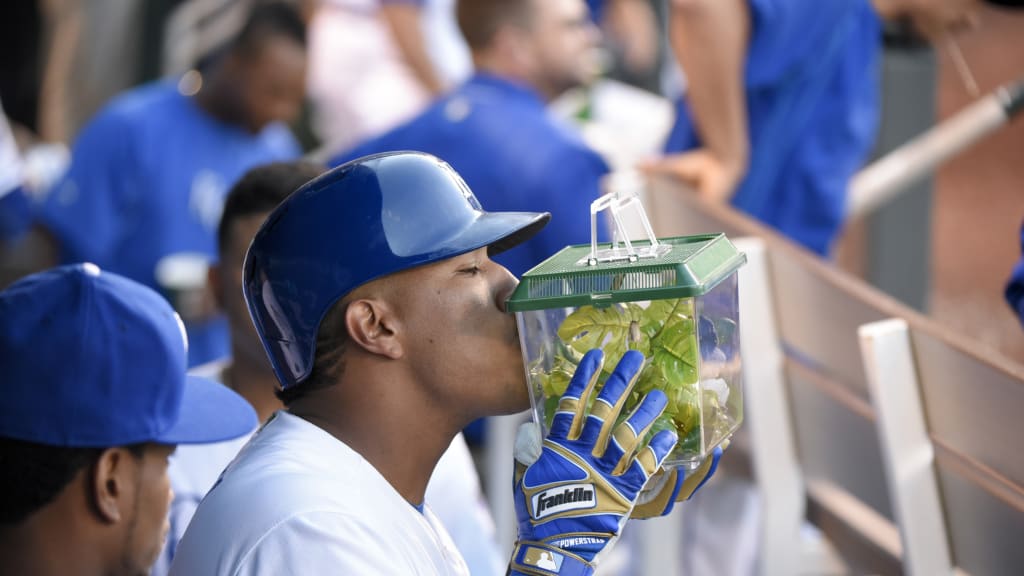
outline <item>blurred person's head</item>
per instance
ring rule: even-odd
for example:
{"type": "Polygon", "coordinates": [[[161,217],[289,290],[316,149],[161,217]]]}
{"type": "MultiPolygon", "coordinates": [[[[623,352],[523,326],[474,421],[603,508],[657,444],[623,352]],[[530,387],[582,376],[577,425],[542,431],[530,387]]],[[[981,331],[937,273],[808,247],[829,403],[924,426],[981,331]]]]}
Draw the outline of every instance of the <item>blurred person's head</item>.
{"type": "Polygon", "coordinates": [[[600,34],[590,18],[587,6],[582,0],[459,0],[457,7],[458,24],[470,48],[477,70],[491,73],[527,83],[549,100],[554,99],[567,90],[582,85],[594,76],[597,70],[597,51],[600,34]]]}
{"type": "Polygon", "coordinates": [[[267,164],[251,169],[228,192],[218,231],[219,263],[210,268],[210,284],[218,305],[226,314],[229,324],[233,362],[264,369],[272,376],[271,366],[257,334],[244,300],[242,290],[242,271],[246,252],[255,234],[271,211],[293,192],[325,171],[325,167],[311,162],[296,161],[267,164]]]}
{"type": "Polygon", "coordinates": [[[216,383],[186,375],[187,341],[182,323],[164,299],[150,288],[87,263],[51,269],[19,280],[0,293],[0,363],[5,371],[0,387],[4,400],[0,405],[0,557],[11,574],[146,575],[159,554],[168,530],[167,513],[172,494],[167,473],[168,459],[178,443],[220,442],[247,433],[256,425],[255,414],[242,398],[216,383]]]}
{"type": "Polygon", "coordinates": [[[203,83],[198,96],[216,116],[240,126],[255,134],[272,122],[290,123],[299,116],[304,99],[307,61],[305,24],[301,14],[293,5],[283,2],[257,2],[253,7],[244,26],[229,44],[200,62],[203,83]]]}
{"type": "Polygon", "coordinates": [[[934,40],[947,34],[954,33],[974,27],[977,21],[978,13],[985,3],[1009,7],[1021,7],[1023,0],[872,0],[876,9],[883,18],[909,22],[917,33],[929,39],[934,40]]]}

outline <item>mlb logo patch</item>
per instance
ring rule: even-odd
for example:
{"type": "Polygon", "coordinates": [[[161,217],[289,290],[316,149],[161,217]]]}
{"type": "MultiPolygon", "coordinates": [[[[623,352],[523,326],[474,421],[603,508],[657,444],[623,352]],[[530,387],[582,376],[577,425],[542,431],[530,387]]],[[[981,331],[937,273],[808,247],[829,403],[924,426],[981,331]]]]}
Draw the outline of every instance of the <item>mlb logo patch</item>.
{"type": "Polygon", "coordinates": [[[524,565],[558,574],[564,560],[564,556],[548,549],[529,546],[524,548],[521,563],[524,565]]]}

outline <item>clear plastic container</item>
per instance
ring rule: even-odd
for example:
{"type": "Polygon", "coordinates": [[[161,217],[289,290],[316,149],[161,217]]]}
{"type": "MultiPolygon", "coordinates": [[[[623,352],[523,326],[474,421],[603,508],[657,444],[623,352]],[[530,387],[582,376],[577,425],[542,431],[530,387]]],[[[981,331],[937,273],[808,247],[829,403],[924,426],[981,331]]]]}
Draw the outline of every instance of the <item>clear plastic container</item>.
{"type": "Polygon", "coordinates": [[[739,332],[737,270],[746,259],[723,234],[643,240],[623,246],[616,243],[569,246],[526,273],[507,305],[516,316],[535,418],[546,435],[560,398],[585,351],[601,347],[606,354],[599,385],[603,383],[627,349],[637,349],[645,355],[645,362],[621,414],[624,419],[647,391],[660,388],[668,397],[668,407],[649,433],[666,428],[675,429],[680,440],[666,461],[666,466],[696,467],[709,453],[737,429],[743,418],[739,332]]]}

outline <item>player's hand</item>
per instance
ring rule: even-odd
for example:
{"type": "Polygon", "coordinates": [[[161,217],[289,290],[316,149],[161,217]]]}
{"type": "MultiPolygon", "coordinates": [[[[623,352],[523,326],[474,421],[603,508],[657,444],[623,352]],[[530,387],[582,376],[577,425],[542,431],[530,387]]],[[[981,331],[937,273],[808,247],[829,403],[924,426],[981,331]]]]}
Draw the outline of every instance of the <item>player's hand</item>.
{"type": "Polygon", "coordinates": [[[633,519],[646,519],[668,515],[672,510],[675,503],[687,500],[714,475],[723,452],[728,445],[727,441],[714,449],[697,468],[688,473],[679,468],[668,470],[660,469],[641,492],[630,516],[633,519]]]}
{"type": "MultiPolygon", "coordinates": [[[[603,352],[591,349],[583,358],[559,403],[548,437],[541,442],[539,455],[522,455],[524,442],[517,438],[517,462],[514,494],[519,528],[519,537],[511,562],[511,574],[551,575],[591,574],[602,553],[617,539],[642,489],[675,445],[677,438],[672,430],[664,430],[654,435],[647,446],[641,447],[641,440],[668,403],[665,394],[658,390],[650,391],[622,424],[614,425],[643,363],[643,355],[635,351],[627,352],[605,384],[588,414],[587,407],[603,364],[603,352]]],[[[525,430],[536,429],[534,423],[526,423],[525,430]]]]}
{"type": "Polygon", "coordinates": [[[714,202],[726,202],[730,200],[746,171],[741,162],[733,162],[717,157],[707,149],[699,149],[687,152],[670,154],[658,159],[645,161],[639,165],[639,169],[646,174],[671,176],[694,189],[702,199],[714,202]]]}

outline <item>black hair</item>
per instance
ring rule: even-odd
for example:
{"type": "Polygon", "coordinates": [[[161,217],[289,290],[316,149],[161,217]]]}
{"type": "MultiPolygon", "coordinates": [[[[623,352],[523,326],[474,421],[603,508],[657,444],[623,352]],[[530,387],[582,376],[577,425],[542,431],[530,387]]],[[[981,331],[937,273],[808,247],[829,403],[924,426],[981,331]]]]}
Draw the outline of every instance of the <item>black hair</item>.
{"type": "Polygon", "coordinates": [[[255,54],[266,42],[268,38],[279,37],[290,39],[304,48],[307,46],[307,34],[305,22],[298,8],[291,2],[276,0],[255,1],[249,10],[244,24],[237,34],[201,57],[196,64],[196,69],[205,70],[231,51],[249,55],[255,54]]]}
{"type": "MultiPolygon", "coordinates": [[[[52,502],[72,480],[80,470],[93,466],[107,448],[87,448],[52,446],[8,438],[0,437],[0,525],[9,526],[19,524],[40,509],[52,502]]],[[[139,459],[143,456],[146,444],[136,444],[124,447],[139,459]]]]}
{"type": "Polygon", "coordinates": [[[345,368],[344,353],[348,339],[345,317],[348,302],[343,298],[331,306],[321,321],[317,334],[313,366],[309,376],[303,381],[286,389],[276,391],[276,395],[286,407],[311,391],[327,388],[335,384],[343,373],[345,368]]]}
{"type": "Polygon", "coordinates": [[[264,43],[267,38],[276,36],[288,38],[305,47],[307,43],[305,23],[298,9],[292,3],[279,1],[264,1],[255,3],[244,26],[232,43],[233,48],[244,52],[253,53],[264,43]]]}
{"type": "Polygon", "coordinates": [[[293,192],[325,171],[325,167],[319,164],[307,161],[294,161],[292,162],[279,162],[262,165],[249,170],[232,187],[227,194],[218,230],[218,248],[222,253],[229,241],[232,228],[237,220],[250,215],[268,213],[276,207],[293,192]]]}

